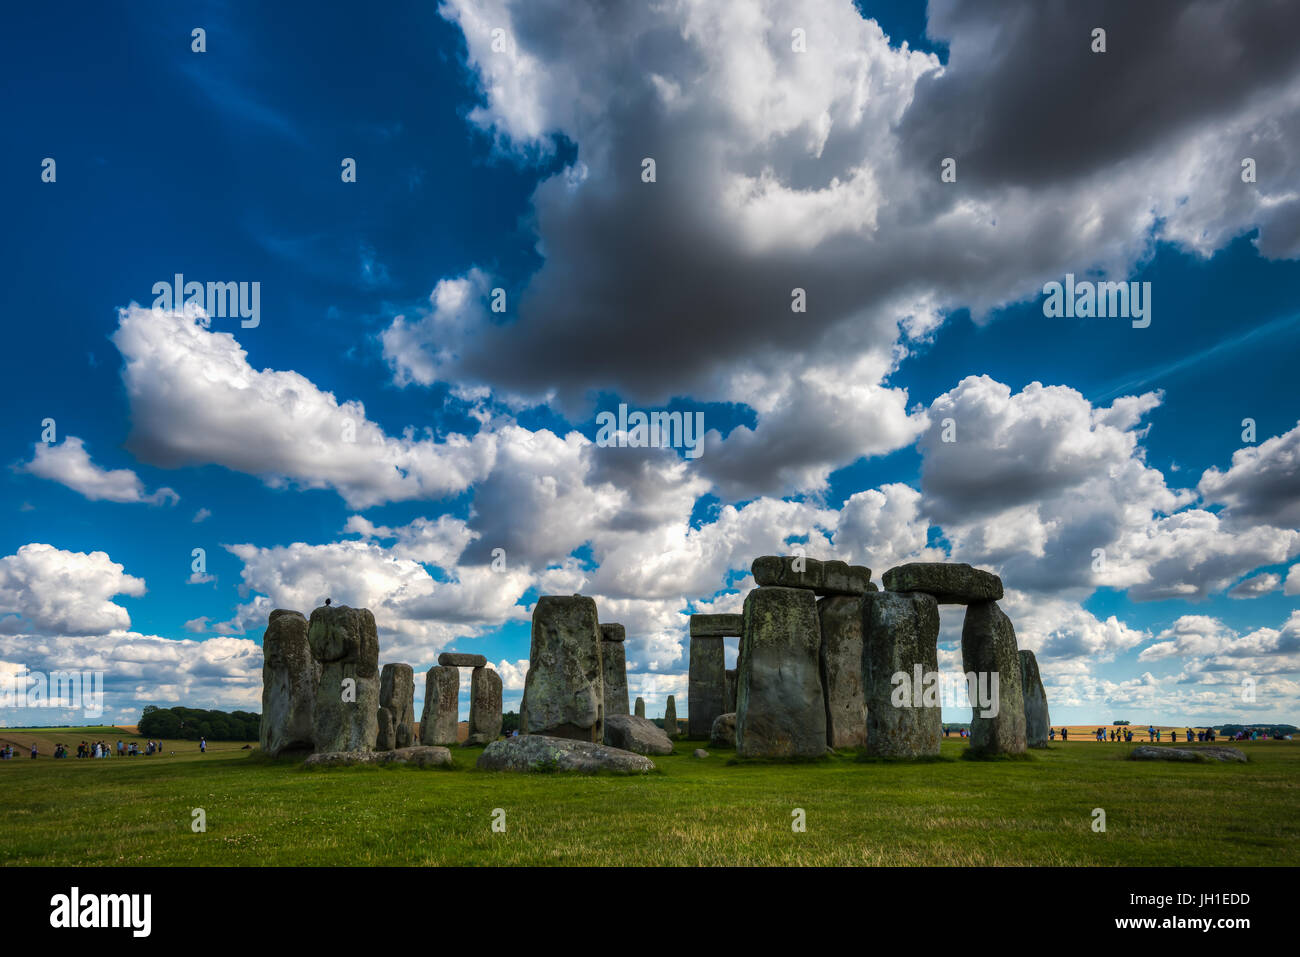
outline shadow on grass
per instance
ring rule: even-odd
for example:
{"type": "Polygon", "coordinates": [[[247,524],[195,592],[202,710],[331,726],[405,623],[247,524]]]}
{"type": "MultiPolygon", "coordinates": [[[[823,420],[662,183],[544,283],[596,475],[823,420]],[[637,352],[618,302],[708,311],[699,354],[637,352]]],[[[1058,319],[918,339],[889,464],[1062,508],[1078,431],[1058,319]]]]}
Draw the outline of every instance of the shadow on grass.
{"type": "Polygon", "coordinates": [[[1034,756],[1027,752],[1019,754],[988,754],[972,751],[968,749],[960,755],[959,760],[979,762],[1019,762],[1026,761],[1031,762],[1036,760],[1034,756]]]}

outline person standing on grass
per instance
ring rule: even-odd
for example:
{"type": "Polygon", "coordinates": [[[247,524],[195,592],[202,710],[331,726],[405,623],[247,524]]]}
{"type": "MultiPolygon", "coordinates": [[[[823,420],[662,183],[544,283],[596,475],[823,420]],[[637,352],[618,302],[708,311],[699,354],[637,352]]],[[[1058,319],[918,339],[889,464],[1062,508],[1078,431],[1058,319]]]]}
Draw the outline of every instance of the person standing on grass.
{"type": "Polygon", "coordinates": [[[201,736],[200,741],[200,749],[201,753],[206,753],[206,742],[205,737],[201,736]]]}
{"type": "Polygon", "coordinates": [[[34,742],[31,747],[31,758],[36,759],[38,755],[38,750],[37,746],[34,742]]]}

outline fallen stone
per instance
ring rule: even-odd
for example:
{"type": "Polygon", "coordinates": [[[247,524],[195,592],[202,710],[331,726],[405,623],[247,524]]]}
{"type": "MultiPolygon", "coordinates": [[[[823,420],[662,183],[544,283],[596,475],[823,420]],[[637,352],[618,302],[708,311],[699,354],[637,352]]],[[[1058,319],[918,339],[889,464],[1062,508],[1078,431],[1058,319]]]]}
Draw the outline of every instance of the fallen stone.
{"type": "Polygon", "coordinates": [[[709,743],[711,747],[730,748],[735,749],[735,743],[736,713],[727,713],[719,716],[715,721],[710,733],[709,743]]]}
{"type": "Polygon", "coordinates": [[[690,618],[690,634],[691,638],[702,637],[739,637],[743,626],[743,614],[692,614],[690,618]]]}
{"type": "Polygon", "coordinates": [[[866,742],[866,706],[862,677],[863,637],[863,601],[862,597],[828,596],[818,600],[817,609],[821,632],[819,662],[826,712],[827,744],[833,749],[865,747],[866,742]]]}
{"type": "Polygon", "coordinates": [[[716,717],[726,711],[726,691],[724,639],[720,637],[704,637],[692,636],[690,642],[688,680],[688,733],[691,738],[707,736],[716,717]]]}
{"type": "Polygon", "coordinates": [[[882,577],[885,590],[896,592],[921,592],[931,595],[941,604],[969,604],[977,602],[1001,600],[1003,596],[1003,584],[998,576],[963,563],[909,563],[890,569],[882,577]]]}
{"type": "Polygon", "coordinates": [[[368,609],[329,604],[313,610],[308,627],[308,638],[312,655],[321,670],[313,712],[313,733],[314,749],[321,752],[374,750],[378,732],[379,683],[378,666],[379,645],[374,617],[368,609]]]}
{"type": "Polygon", "coordinates": [[[303,764],[307,767],[324,767],[401,764],[420,768],[449,767],[453,764],[451,753],[446,747],[413,746],[404,748],[384,751],[351,751],[321,752],[309,756],[303,764]]]}
{"type": "Polygon", "coordinates": [[[470,694],[471,698],[466,746],[486,744],[500,737],[503,721],[503,683],[499,674],[493,669],[486,667],[478,667],[472,670],[470,694]]]}
{"type": "Polygon", "coordinates": [[[997,689],[988,708],[974,702],[970,730],[971,753],[989,755],[1022,755],[1027,748],[1026,715],[1021,674],[1021,666],[1013,624],[994,601],[972,603],[967,607],[962,632],[963,667],[968,677],[974,672],[979,688],[987,687],[992,692],[992,675],[998,676],[997,689]]]}
{"type": "Polygon", "coordinates": [[[415,722],[413,700],[414,684],[413,669],[409,664],[391,663],[384,665],[380,678],[380,702],[376,750],[383,751],[408,747],[413,744],[412,731],[415,722]]]}
{"type": "Polygon", "coordinates": [[[751,570],[756,582],[760,586],[790,587],[811,589],[819,595],[860,595],[867,591],[872,570],[864,566],[851,566],[841,561],[822,561],[815,559],[792,556],[761,556],[752,563],[751,570]],[[801,564],[803,571],[797,570],[801,564]]]}
{"type": "Polygon", "coordinates": [[[621,643],[625,641],[626,635],[626,631],[624,625],[617,623],[603,623],[600,625],[602,641],[621,643]]]}
{"type": "Polygon", "coordinates": [[[529,668],[525,681],[527,734],[568,738],[594,743],[603,740],[603,679],[601,655],[601,634],[594,600],[580,595],[567,596],[543,596],[538,599],[533,613],[529,668]]]}
{"type": "Polygon", "coordinates": [[[826,715],[819,668],[820,633],[814,592],[800,588],[764,586],[751,590],[745,598],[743,647],[738,676],[736,735],[736,752],[743,757],[819,757],[826,753],[826,715]]]}
{"type": "Polygon", "coordinates": [[[459,671],[457,667],[439,665],[429,669],[426,676],[426,687],[423,710],[420,725],[420,739],[424,746],[442,746],[458,744],[459,684],[459,671]]]}
{"type": "Polygon", "coordinates": [[[675,703],[675,696],[669,695],[667,699],[665,707],[664,730],[669,738],[674,739],[678,737],[679,731],[675,703]]]}
{"type": "Polygon", "coordinates": [[[463,667],[474,668],[485,667],[488,662],[484,655],[449,652],[442,652],[438,658],[438,665],[452,667],[463,667]]]}
{"type": "Polygon", "coordinates": [[[602,624],[602,635],[615,634],[614,638],[602,637],[601,649],[604,714],[606,719],[613,715],[627,715],[629,711],[628,700],[629,694],[626,675],[626,661],[624,643],[625,635],[623,626],[618,624],[602,624]]]}
{"type": "Polygon", "coordinates": [[[701,759],[709,757],[709,751],[702,749],[695,749],[693,752],[693,757],[701,759]]]}
{"type": "Polygon", "coordinates": [[[1024,700],[1027,746],[1031,748],[1047,748],[1049,731],[1051,726],[1047,698],[1034,652],[1027,650],[1019,650],[1021,668],[1022,690],[1024,700]]]}
{"type": "Polygon", "coordinates": [[[867,733],[867,753],[875,756],[908,758],[938,755],[942,736],[941,703],[937,690],[929,702],[917,688],[914,695],[910,693],[919,669],[922,675],[938,675],[937,640],[939,628],[938,606],[933,597],[922,593],[899,593],[884,591],[865,595],[863,605],[863,685],[866,707],[867,733]],[[894,677],[901,674],[907,678],[906,684],[896,684],[894,677]]]}
{"type": "Polygon", "coordinates": [[[605,722],[605,744],[615,748],[636,753],[665,755],[673,753],[673,745],[666,733],[651,721],[631,715],[607,715],[605,722]]]}
{"type": "Polygon", "coordinates": [[[634,712],[636,717],[645,718],[645,703],[642,697],[638,696],[636,699],[634,712]]]}
{"type": "Polygon", "coordinates": [[[1133,749],[1129,754],[1129,760],[1204,762],[1212,761],[1244,763],[1248,761],[1246,754],[1238,748],[1222,746],[1193,747],[1183,748],[1142,745],[1133,749]]]}
{"type": "Polygon", "coordinates": [[[484,770],[526,772],[569,772],[592,773],[603,771],[628,774],[643,773],[655,770],[655,764],[644,756],[616,748],[584,741],[537,734],[492,741],[478,759],[477,767],[484,770]]]}
{"type": "Polygon", "coordinates": [[[307,620],[300,612],[277,609],[270,613],[262,644],[264,656],[262,706],[259,739],[261,751],[272,756],[294,751],[311,751],[314,747],[314,710],[321,669],[311,653],[307,620]]]}

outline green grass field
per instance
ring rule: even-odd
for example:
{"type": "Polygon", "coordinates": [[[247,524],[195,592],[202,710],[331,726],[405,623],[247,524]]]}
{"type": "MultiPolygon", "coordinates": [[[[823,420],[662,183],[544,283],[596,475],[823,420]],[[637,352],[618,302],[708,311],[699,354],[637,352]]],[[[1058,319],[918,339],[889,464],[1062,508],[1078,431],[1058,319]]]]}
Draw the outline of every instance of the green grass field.
{"type": "MultiPolygon", "coordinates": [[[[975,762],[959,759],[965,743],[947,739],[941,760],[923,763],[872,763],[841,754],[814,764],[734,764],[731,752],[715,751],[703,761],[690,755],[702,742],[678,741],[676,754],[655,759],[660,772],[640,777],[498,774],[474,769],[480,748],[454,749],[455,770],[353,768],[305,770],[295,761],[273,761],[228,744],[201,757],[189,742],[173,756],[95,761],[21,758],[0,764],[0,863],[8,865],[727,865],[1300,865],[1300,741],[1242,744],[1252,762],[1246,765],[1144,763],[1122,760],[1130,746],[1059,743],[1025,761],[975,762]],[[207,832],[191,831],[193,808],[205,809],[207,832]],[[492,831],[493,809],[505,809],[505,834],[492,831]],[[806,813],[806,833],[791,830],[795,808],[806,813]],[[1092,831],[1093,811],[1106,812],[1106,833],[1092,831]]],[[[91,735],[60,731],[68,741],[91,735]]]]}

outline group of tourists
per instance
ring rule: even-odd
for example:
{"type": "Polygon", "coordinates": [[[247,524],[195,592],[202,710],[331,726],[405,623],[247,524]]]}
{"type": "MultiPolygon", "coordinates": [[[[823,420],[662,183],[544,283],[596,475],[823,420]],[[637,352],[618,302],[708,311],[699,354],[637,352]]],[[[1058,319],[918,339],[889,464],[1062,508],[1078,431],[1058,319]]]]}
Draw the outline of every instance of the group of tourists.
{"type": "MultiPolygon", "coordinates": [[[[1135,734],[1141,734],[1130,727],[1120,727],[1111,728],[1099,727],[1091,734],[1097,742],[1108,742],[1131,743],[1135,740],[1135,734]]],[[[1188,727],[1182,734],[1187,742],[1213,742],[1217,740],[1217,734],[1213,728],[1197,730],[1188,727]]],[[[1160,742],[1163,734],[1170,743],[1179,743],[1180,732],[1175,729],[1163,730],[1150,725],[1146,730],[1148,742],[1160,742]]],[[[1068,741],[1068,728],[1062,727],[1059,731],[1055,728],[1049,728],[1049,740],[1056,741],[1058,734],[1062,741],[1068,741]]],[[[1240,732],[1233,740],[1246,740],[1240,732]]],[[[1255,732],[1251,732],[1253,741],[1255,732]]]]}
{"type": "MultiPolygon", "coordinates": [[[[113,757],[115,751],[118,757],[143,755],[148,756],[162,752],[163,745],[161,741],[147,740],[143,746],[137,742],[125,742],[119,739],[114,747],[113,742],[99,740],[91,742],[83,741],[76,747],[75,758],[97,759],[113,757]]],[[[52,757],[59,759],[73,756],[68,745],[56,742],[52,757]]],[[[0,760],[11,760],[15,755],[13,744],[6,744],[0,751],[0,760]]],[[[33,743],[30,747],[30,756],[33,760],[39,756],[39,750],[37,744],[33,743]]]]}
{"type": "MultiPolygon", "coordinates": [[[[970,736],[969,728],[961,726],[956,729],[956,733],[962,738],[966,738],[970,736]]],[[[953,729],[945,725],[943,728],[944,737],[948,737],[953,731],[953,729]]]]}

